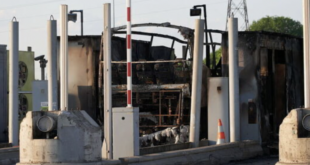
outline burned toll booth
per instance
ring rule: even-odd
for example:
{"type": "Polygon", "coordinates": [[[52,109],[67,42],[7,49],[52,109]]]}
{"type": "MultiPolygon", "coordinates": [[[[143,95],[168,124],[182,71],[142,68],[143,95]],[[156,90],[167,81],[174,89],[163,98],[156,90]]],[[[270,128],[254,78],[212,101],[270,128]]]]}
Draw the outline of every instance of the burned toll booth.
{"type": "MultiPolygon", "coordinates": [[[[161,46],[151,46],[151,42],[141,41],[134,41],[133,44],[132,66],[133,96],[133,107],[140,107],[140,131],[146,132],[150,133],[167,127],[173,127],[182,123],[189,124],[189,107],[188,100],[190,96],[190,61],[186,62],[186,59],[177,59],[172,48],[161,46]]],[[[126,91],[127,71],[126,52],[121,52],[126,50],[125,46],[126,42],[124,38],[113,37],[112,42],[112,62],[112,73],[113,107],[124,107],[127,105],[126,98],[127,98],[126,91]]]]}
{"type": "MultiPolygon", "coordinates": [[[[303,72],[302,39],[297,37],[282,34],[266,32],[239,32],[238,39],[239,79],[239,92],[241,140],[256,140],[261,142],[263,146],[272,148],[277,146],[279,126],[290,110],[303,106],[303,72]]],[[[140,129],[140,135],[153,138],[162,131],[168,130],[170,134],[174,132],[182,132],[180,127],[189,125],[190,117],[190,104],[192,63],[193,29],[168,24],[165,26],[178,29],[186,40],[182,40],[172,36],[153,33],[148,33],[133,31],[133,34],[150,36],[150,40],[132,40],[132,58],[133,106],[140,109],[139,121],[140,129]],[[153,37],[161,37],[173,40],[171,46],[152,46],[153,37]],[[173,42],[178,42],[184,45],[181,55],[176,53],[173,42]]],[[[102,44],[102,36],[70,36],[68,53],[69,109],[84,110],[100,124],[103,125],[103,66],[104,58],[102,44]]],[[[211,50],[215,50],[215,45],[222,47],[222,56],[218,63],[211,58],[213,54],[207,56],[207,66],[203,67],[201,110],[201,127],[200,138],[206,138],[211,142],[213,137],[217,139],[217,120],[222,118],[227,139],[229,142],[228,117],[229,113],[228,98],[228,32],[209,30],[210,33],[220,33],[222,37],[222,43],[209,43],[211,50]],[[223,118],[218,117],[217,113],[225,114],[223,118]],[[226,81],[219,82],[221,78],[226,81]]],[[[114,30],[112,40],[112,107],[126,107],[126,38],[119,36],[126,32],[114,30]]],[[[154,26],[163,26],[162,24],[154,24],[154,26]]],[[[165,143],[160,141],[155,145],[165,143]]]]}
{"type": "MultiPolygon", "coordinates": [[[[139,107],[140,112],[139,117],[140,135],[146,135],[167,129],[180,129],[180,126],[188,126],[190,121],[190,110],[192,59],[191,47],[187,41],[171,36],[152,33],[137,32],[133,31],[133,34],[150,36],[150,40],[132,40],[132,77],[133,87],[132,91],[133,107],[139,107]],[[161,37],[171,39],[173,44],[168,46],[153,46],[152,41],[154,37],[161,37]],[[174,46],[174,42],[178,42],[184,45],[180,55],[175,53],[174,46]]],[[[103,49],[100,45],[102,44],[102,36],[69,36],[68,61],[68,82],[69,104],[68,108],[74,110],[84,110],[100,124],[103,124],[103,101],[104,97],[103,93],[103,74],[102,72],[104,60],[103,49]]],[[[126,51],[126,38],[122,37],[112,36],[112,107],[125,107],[127,98],[126,91],[127,72],[126,51]]],[[[207,67],[204,65],[203,72],[201,110],[201,138],[207,138],[207,96],[207,81],[209,74],[207,67]]],[[[182,30],[186,29],[189,35],[194,34],[192,29],[182,27],[182,30]]],[[[123,32],[114,31],[114,34],[122,34],[123,32]]],[[[180,130],[174,130],[170,133],[180,132],[180,130]]],[[[162,144],[160,141],[153,145],[162,144]]],[[[147,146],[151,144],[144,144],[147,146]]]]}
{"type": "MultiPolygon", "coordinates": [[[[261,141],[264,147],[277,147],[279,135],[279,127],[286,115],[294,108],[303,107],[304,103],[303,94],[303,42],[302,38],[277,33],[263,32],[239,32],[238,37],[239,81],[240,101],[241,137],[243,141],[248,139],[261,141]]],[[[222,73],[218,73],[224,77],[228,77],[228,33],[222,33],[222,50],[221,69],[222,73]]]]}
{"type": "MultiPolygon", "coordinates": [[[[99,100],[98,95],[98,73],[99,67],[98,63],[100,51],[101,36],[69,36],[68,39],[68,110],[85,110],[95,121],[98,117],[99,109],[98,104],[99,100]]],[[[58,56],[57,58],[59,63],[60,48],[59,37],[58,38],[58,56]]],[[[59,70],[60,68],[58,64],[58,84],[60,78],[59,70]]],[[[60,88],[57,89],[60,90],[60,88]]]]}
{"type": "MultiPolygon", "coordinates": [[[[191,76],[192,66],[191,55],[186,55],[187,50],[183,51],[181,58],[177,58],[173,45],[171,47],[163,46],[152,46],[153,37],[162,37],[147,33],[138,33],[141,35],[150,35],[151,37],[150,41],[133,40],[132,49],[132,79],[133,85],[132,102],[134,107],[139,107],[139,118],[140,136],[147,135],[164,130],[167,128],[178,128],[182,125],[189,125],[190,119],[191,76]]],[[[116,37],[112,37],[112,107],[125,107],[127,104],[126,100],[127,96],[126,81],[127,81],[126,42],[126,38],[116,37]]],[[[206,97],[202,97],[202,125],[207,126],[206,97]]],[[[207,69],[205,66],[204,73],[205,73],[201,95],[205,96],[207,92],[207,69]]],[[[207,137],[206,127],[203,127],[201,135],[202,139],[207,137]]],[[[172,37],[171,36],[172,42],[183,42],[172,37]]],[[[160,140],[152,144],[163,144],[160,140]]],[[[147,146],[148,144],[143,143],[142,146],[147,146]]],[[[101,82],[102,77],[99,77],[99,81],[101,82]]],[[[187,42],[183,41],[186,46],[187,42]]]]}

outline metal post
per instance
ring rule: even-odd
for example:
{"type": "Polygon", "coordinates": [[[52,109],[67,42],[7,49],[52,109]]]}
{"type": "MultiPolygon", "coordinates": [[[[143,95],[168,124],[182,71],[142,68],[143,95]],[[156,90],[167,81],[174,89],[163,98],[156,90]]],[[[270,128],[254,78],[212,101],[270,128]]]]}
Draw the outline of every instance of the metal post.
{"type": "Polygon", "coordinates": [[[187,56],[187,46],[182,46],[182,59],[185,60],[186,60],[187,56]]]}
{"type": "MultiPolygon", "coordinates": [[[[211,69],[210,64],[210,49],[208,43],[208,35],[207,20],[207,16],[206,5],[195,5],[194,7],[195,9],[201,7],[203,8],[204,15],[205,21],[204,19],[205,26],[205,30],[204,28],[205,34],[205,38],[206,42],[205,49],[206,53],[205,51],[206,55],[206,66],[211,69]]],[[[210,33],[210,37],[211,39],[211,35],[210,33]]]]}
{"type": "Polygon", "coordinates": [[[68,6],[66,5],[61,5],[60,10],[61,14],[60,25],[61,29],[60,38],[60,108],[63,112],[63,110],[68,110],[68,14],[68,6]]]}
{"type": "Polygon", "coordinates": [[[104,34],[104,123],[104,137],[107,148],[106,150],[107,152],[106,158],[111,159],[113,159],[113,154],[112,135],[113,135],[112,130],[112,89],[111,84],[112,86],[111,65],[111,43],[112,45],[111,36],[111,6],[108,2],[107,4],[104,4],[104,34]]]}
{"type": "Polygon", "coordinates": [[[115,1],[113,0],[113,27],[115,27],[115,1]]]}
{"type": "MultiPolygon", "coordinates": [[[[205,21],[204,19],[205,25],[205,32],[206,48],[205,47],[206,55],[206,64],[209,69],[211,69],[210,60],[210,49],[208,43],[208,32],[207,21],[206,6],[207,5],[202,5],[204,10],[204,15],[205,21]]],[[[211,38],[211,35],[210,36],[211,38]]]]}
{"type": "Polygon", "coordinates": [[[132,59],[132,52],[131,48],[132,44],[131,37],[131,0],[126,0],[127,12],[127,107],[132,107],[132,68],[132,63],[131,65],[132,59]]]}
{"type": "Polygon", "coordinates": [[[18,91],[19,93],[18,84],[18,79],[19,75],[18,71],[19,65],[18,67],[19,45],[19,22],[15,21],[13,21],[15,16],[10,24],[10,47],[9,68],[9,143],[13,143],[13,147],[18,145],[18,126],[19,128],[18,123],[19,123],[18,118],[18,91]]]}
{"type": "Polygon", "coordinates": [[[81,11],[81,36],[83,36],[83,10],[79,10],[81,11]]]}
{"type": "Polygon", "coordinates": [[[43,68],[41,68],[41,80],[45,80],[45,69],[43,68]]]}
{"type": "Polygon", "coordinates": [[[303,29],[304,47],[304,104],[305,108],[309,108],[310,106],[310,69],[310,57],[309,59],[310,53],[310,45],[309,47],[310,41],[310,35],[309,31],[310,25],[310,4],[309,0],[303,0],[303,21],[304,25],[303,29]]]}
{"type": "Polygon", "coordinates": [[[190,136],[189,141],[193,143],[192,147],[199,147],[199,138],[200,124],[201,92],[202,73],[203,49],[203,43],[204,35],[203,37],[204,27],[204,21],[199,19],[195,21],[195,32],[194,49],[193,64],[192,85],[191,105],[190,126],[190,136]]]}
{"type": "Polygon", "coordinates": [[[47,47],[47,56],[49,64],[47,65],[48,79],[48,106],[50,111],[58,109],[57,106],[57,59],[57,21],[55,20],[51,20],[47,21],[47,47]],[[54,102],[54,107],[53,105],[54,102]]]}
{"type": "Polygon", "coordinates": [[[8,141],[8,132],[7,134],[8,126],[8,82],[9,77],[8,66],[8,61],[7,46],[5,45],[0,44],[0,77],[3,77],[1,78],[0,79],[0,99],[1,97],[0,104],[0,132],[2,132],[2,134],[0,134],[0,141],[8,141]]]}
{"type": "Polygon", "coordinates": [[[44,55],[41,55],[37,57],[36,56],[35,61],[39,61],[41,70],[41,80],[45,80],[45,68],[48,61],[45,59],[44,60],[44,55]]]}
{"type": "Polygon", "coordinates": [[[230,141],[233,142],[240,141],[240,119],[239,98],[239,82],[238,61],[238,52],[237,48],[238,38],[238,19],[233,17],[229,19],[228,35],[229,43],[229,92],[230,122],[230,141]]]}

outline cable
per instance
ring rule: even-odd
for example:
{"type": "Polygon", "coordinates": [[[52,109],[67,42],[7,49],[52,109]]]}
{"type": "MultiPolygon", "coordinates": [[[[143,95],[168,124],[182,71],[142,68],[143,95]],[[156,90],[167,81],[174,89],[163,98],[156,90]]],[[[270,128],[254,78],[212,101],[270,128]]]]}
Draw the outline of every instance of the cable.
{"type": "MultiPolygon", "coordinates": [[[[45,14],[39,15],[35,15],[23,17],[17,17],[17,19],[29,18],[38,17],[47,16],[48,19],[50,15],[59,15],[59,13],[53,13],[55,14],[47,13],[45,14]]],[[[0,22],[9,22],[12,20],[10,19],[2,19],[4,20],[0,20],[0,22]]]]}
{"type": "MultiPolygon", "coordinates": [[[[28,28],[20,29],[21,31],[26,30],[34,30],[46,28],[47,27],[32,27],[28,28]]],[[[0,33],[8,33],[11,31],[0,31],[0,33]]]]}
{"type": "MultiPolygon", "coordinates": [[[[167,12],[174,11],[178,10],[189,9],[188,5],[187,7],[183,7],[171,9],[156,11],[147,12],[143,13],[133,14],[133,16],[138,16],[157,13],[167,12]]],[[[226,1],[220,1],[220,2],[208,4],[206,5],[210,5],[224,3],[228,2],[226,1]]],[[[86,22],[91,22],[100,21],[103,19],[95,19],[97,20],[85,21],[86,22]]],[[[119,17],[114,17],[117,18],[121,18],[126,16],[117,16],[119,17]]]]}
{"type": "MultiPolygon", "coordinates": [[[[180,8],[170,9],[158,11],[146,12],[146,13],[132,14],[135,16],[145,15],[149,14],[158,13],[167,12],[179,10],[186,9],[190,9],[187,7],[184,7],[180,8]]],[[[125,17],[126,16],[119,16],[115,18],[125,17]]]]}
{"type": "MultiPolygon", "coordinates": [[[[156,13],[169,12],[178,10],[189,9],[188,5],[187,7],[183,7],[171,9],[162,10],[158,11],[154,11],[148,12],[143,13],[133,14],[133,16],[138,16],[152,14],[156,13]]],[[[207,6],[209,5],[213,5],[218,4],[225,3],[228,1],[221,1],[219,2],[206,4],[207,6]]],[[[84,21],[85,22],[91,22],[102,21],[102,19],[94,19],[96,20],[84,21]]],[[[20,17],[22,18],[28,18],[37,17],[38,15],[36,16],[20,17]]],[[[102,8],[100,7],[95,7],[93,8],[87,8],[83,10],[85,10],[97,8],[102,8]]],[[[140,0],[138,1],[136,2],[148,1],[152,1],[150,0],[140,0]]],[[[1,32],[0,30],[0,33],[5,33],[10,31],[3,31],[1,32]]],[[[121,18],[126,16],[119,16],[115,18],[121,18]]],[[[44,16],[48,14],[43,14],[45,15],[39,15],[40,16],[44,16]]],[[[20,29],[23,30],[29,30],[27,29],[20,29]]],[[[58,0],[61,1],[66,1],[64,0],[58,0]]],[[[59,15],[57,14],[52,14],[55,15],[59,15]]],[[[1,21],[6,21],[4,20],[0,20],[1,21]]],[[[46,27],[42,27],[40,28],[44,28],[46,27]]]]}
{"type": "MultiPolygon", "coordinates": [[[[181,7],[183,8],[170,9],[159,11],[155,11],[144,13],[134,14],[134,16],[140,16],[138,15],[148,14],[164,12],[173,11],[183,9],[188,9],[188,7],[181,7]]],[[[18,17],[19,19],[22,18],[30,18],[43,16],[50,15],[52,14],[51,13],[47,13],[47,14],[38,15],[34,15],[25,17],[18,17]]],[[[206,4],[207,6],[210,5],[219,4],[227,1],[221,1],[219,2],[206,4]]],[[[92,9],[103,8],[101,7],[94,7],[90,8],[86,8],[82,10],[87,10],[92,9]]],[[[140,0],[138,1],[135,2],[141,2],[150,1],[152,0],[140,0]]],[[[3,19],[5,20],[0,20],[0,22],[6,21],[10,21],[12,19],[3,19]]],[[[117,16],[119,17],[115,17],[117,18],[126,17],[124,16],[117,16]]],[[[58,15],[60,14],[58,13],[54,12],[56,13],[51,15],[58,15]]],[[[53,2],[55,1],[50,1],[48,2],[44,2],[47,3],[53,2]]],[[[91,20],[93,21],[88,21],[90,22],[97,21],[95,20],[91,20]]],[[[67,1],[65,0],[57,0],[60,1],[67,1]]],[[[122,4],[121,2],[120,4],[122,4]]]]}
{"type": "Polygon", "coordinates": [[[10,6],[0,8],[0,10],[5,10],[14,8],[18,8],[28,6],[33,6],[43,4],[51,3],[59,1],[67,1],[65,0],[51,0],[53,1],[42,2],[29,4],[25,4],[10,6]]]}

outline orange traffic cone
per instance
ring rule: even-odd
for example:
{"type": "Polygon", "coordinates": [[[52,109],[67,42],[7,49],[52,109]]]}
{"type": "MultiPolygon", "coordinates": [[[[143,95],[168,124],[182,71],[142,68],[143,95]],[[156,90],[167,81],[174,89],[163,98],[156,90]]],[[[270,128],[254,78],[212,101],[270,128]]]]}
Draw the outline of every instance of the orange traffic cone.
{"type": "Polygon", "coordinates": [[[218,134],[217,143],[215,144],[221,144],[225,143],[225,135],[222,124],[221,119],[219,119],[218,122],[218,134]]]}

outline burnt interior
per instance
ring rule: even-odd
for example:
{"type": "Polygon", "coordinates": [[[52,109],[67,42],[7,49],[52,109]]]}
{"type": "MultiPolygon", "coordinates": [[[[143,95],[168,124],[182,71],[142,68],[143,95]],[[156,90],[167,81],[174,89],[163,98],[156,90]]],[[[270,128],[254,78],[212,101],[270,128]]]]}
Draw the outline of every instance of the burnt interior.
{"type": "MultiPolygon", "coordinates": [[[[241,112],[246,112],[242,127],[251,131],[257,131],[255,138],[260,138],[264,147],[277,149],[279,127],[283,119],[292,109],[296,108],[303,107],[303,76],[302,39],[291,36],[276,33],[262,32],[249,32],[247,31],[238,33],[239,69],[239,80],[241,112]],[[251,130],[253,125],[257,125],[257,130],[251,130]]],[[[133,106],[140,108],[140,135],[152,133],[170,127],[177,127],[181,125],[189,125],[190,105],[190,95],[184,93],[184,89],[176,86],[179,85],[186,85],[191,86],[192,56],[192,42],[193,36],[188,35],[185,41],[170,36],[153,33],[133,32],[136,35],[148,35],[151,39],[147,41],[132,40],[133,59],[132,66],[132,74],[133,86],[139,89],[133,92],[133,106]],[[183,44],[186,50],[189,54],[176,55],[174,45],[168,46],[152,46],[153,37],[164,37],[183,44]]],[[[112,69],[113,107],[126,107],[126,39],[122,37],[118,37],[112,36],[112,69]]],[[[209,33],[220,33],[222,36],[222,43],[207,43],[211,50],[215,50],[215,47],[220,45],[222,49],[222,55],[218,63],[214,60],[214,53],[208,52],[206,57],[208,62],[203,68],[211,72],[202,71],[205,81],[210,77],[228,77],[228,37],[227,32],[212,30],[208,30],[209,33]]],[[[95,116],[91,116],[100,124],[103,124],[103,91],[102,87],[103,82],[102,75],[98,72],[100,65],[104,59],[94,60],[95,69],[93,89],[98,97],[88,102],[98,101],[95,116]]],[[[201,115],[201,138],[207,138],[207,111],[207,96],[207,91],[204,89],[202,98],[201,115]]],[[[95,45],[89,45],[85,44],[85,48],[91,46],[97,50],[92,54],[98,58],[101,51],[99,44],[95,45]]],[[[92,37],[83,36],[90,40],[96,40],[96,44],[101,42],[100,36],[92,37]]],[[[125,32],[113,31],[114,34],[125,34],[125,32]]],[[[255,136],[247,136],[252,138],[255,136]]]]}
{"type": "MultiPolygon", "coordinates": [[[[173,48],[162,46],[152,46],[152,41],[143,41],[133,40],[132,45],[132,61],[137,63],[132,63],[132,81],[133,85],[145,86],[145,90],[137,92],[133,89],[132,97],[133,107],[139,107],[140,117],[139,121],[140,127],[140,135],[147,134],[162,130],[168,127],[176,127],[182,125],[189,125],[190,101],[189,96],[184,96],[182,89],[166,89],[161,85],[178,84],[190,84],[191,82],[190,74],[191,70],[191,61],[184,59],[177,59],[173,48]],[[159,88],[155,90],[147,90],[150,86],[159,88]]],[[[126,39],[118,37],[112,37],[112,61],[123,62],[125,63],[112,63],[112,85],[126,85],[127,81],[126,51],[126,39]]],[[[127,107],[127,97],[126,90],[119,90],[112,95],[113,103],[112,107],[127,107]]]]}
{"type": "Polygon", "coordinates": [[[269,118],[270,130],[270,139],[273,141],[278,141],[279,137],[278,133],[279,131],[279,127],[287,113],[286,108],[287,110],[286,95],[286,65],[285,54],[284,50],[276,50],[268,49],[268,74],[266,77],[266,84],[261,88],[266,88],[266,93],[265,98],[263,103],[269,112],[269,118]]]}

